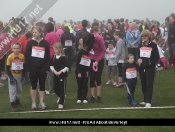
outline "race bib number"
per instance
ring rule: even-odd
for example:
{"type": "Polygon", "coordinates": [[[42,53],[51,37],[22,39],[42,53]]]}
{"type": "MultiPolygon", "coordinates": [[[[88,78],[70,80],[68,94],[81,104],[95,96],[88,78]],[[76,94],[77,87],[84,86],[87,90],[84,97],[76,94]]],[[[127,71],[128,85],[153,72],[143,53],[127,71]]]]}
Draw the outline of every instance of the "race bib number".
{"type": "Polygon", "coordinates": [[[89,52],[94,55],[95,54],[93,50],[93,49],[89,52]]]}
{"type": "Polygon", "coordinates": [[[80,63],[81,65],[88,66],[89,67],[91,62],[90,57],[85,55],[82,55],[80,63]]]}
{"type": "Polygon", "coordinates": [[[140,57],[150,58],[152,49],[151,47],[141,47],[140,50],[140,57]]]}
{"type": "Polygon", "coordinates": [[[126,78],[129,79],[136,78],[137,76],[137,74],[136,67],[132,68],[130,68],[126,69],[126,78]]]}
{"type": "Polygon", "coordinates": [[[45,48],[43,47],[33,46],[32,49],[32,55],[31,56],[39,58],[44,58],[45,52],[45,48]]]}
{"type": "Polygon", "coordinates": [[[23,68],[23,60],[12,60],[12,62],[11,69],[14,70],[22,70],[23,68]]]}
{"type": "Polygon", "coordinates": [[[65,46],[72,46],[72,40],[66,40],[65,42],[65,46]]]}

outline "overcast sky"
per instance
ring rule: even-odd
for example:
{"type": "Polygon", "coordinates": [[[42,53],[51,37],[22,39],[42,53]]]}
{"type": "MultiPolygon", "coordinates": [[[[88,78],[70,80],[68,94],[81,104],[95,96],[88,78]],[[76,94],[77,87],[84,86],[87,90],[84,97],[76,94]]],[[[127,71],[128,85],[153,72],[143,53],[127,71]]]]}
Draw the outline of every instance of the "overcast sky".
{"type": "MultiPolygon", "coordinates": [[[[46,22],[48,17],[53,17],[56,22],[62,22],[65,20],[69,20],[71,19],[76,21],[80,20],[85,19],[92,21],[95,18],[101,20],[107,20],[108,18],[115,19],[120,18],[122,17],[126,19],[127,18],[131,21],[136,18],[141,19],[149,18],[151,20],[157,20],[161,22],[161,23],[164,22],[165,17],[167,17],[170,13],[174,12],[175,14],[175,0],[58,0],[58,1],[41,19],[46,22]]],[[[15,17],[19,15],[25,8],[28,5],[33,1],[31,0],[0,0],[0,20],[6,22],[8,22],[9,19],[14,16],[15,17]]],[[[44,3],[45,0],[43,0],[44,3]]]]}

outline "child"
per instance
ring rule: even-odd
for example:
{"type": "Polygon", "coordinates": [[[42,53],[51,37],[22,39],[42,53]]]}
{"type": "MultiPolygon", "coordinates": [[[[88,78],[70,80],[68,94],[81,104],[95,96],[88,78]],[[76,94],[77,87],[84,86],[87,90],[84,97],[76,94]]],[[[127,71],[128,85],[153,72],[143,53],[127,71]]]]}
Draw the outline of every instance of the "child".
{"type": "Polygon", "coordinates": [[[88,91],[88,82],[89,72],[89,68],[91,63],[91,59],[90,58],[89,53],[93,47],[95,39],[94,35],[92,34],[88,34],[83,38],[83,42],[81,47],[79,44],[79,51],[77,56],[76,65],[76,69],[75,71],[78,88],[77,93],[77,103],[81,103],[83,100],[83,103],[88,103],[87,95],[88,91]]]}
{"type": "MultiPolygon", "coordinates": [[[[135,62],[134,64],[134,55],[132,54],[128,54],[126,58],[127,62],[128,63],[124,63],[123,70],[123,81],[126,85],[128,95],[127,98],[127,103],[135,106],[137,105],[137,103],[134,99],[134,95],[135,89],[137,82],[137,71],[139,71],[139,67],[135,62]]],[[[139,66],[141,64],[141,62],[139,62],[139,66]]]]}
{"type": "Polygon", "coordinates": [[[18,43],[12,45],[12,49],[13,53],[12,53],[8,56],[6,64],[6,68],[8,76],[8,80],[9,94],[11,104],[12,108],[12,110],[16,110],[16,108],[21,108],[23,107],[21,103],[20,104],[20,100],[22,92],[22,82],[23,82],[25,78],[24,63],[24,55],[20,53],[19,53],[21,49],[21,45],[18,43]]]}
{"type": "Polygon", "coordinates": [[[4,71],[5,67],[4,69],[5,65],[5,61],[6,55],[5,55],[1,58],[0,59],[0,87],[3,87],[5,85],[3,84],[2,83],[3,78],[2,80],[2,78],[5,72],[4,71]]]}
{"type": "Polygon", "coordinates": [[[68,67],[69,67],[68,61],[65,55],[62,44],[59,42],[55,44],[54,45],[53,47],[55,55],[53,56],[51,60],[51,64],[50,68],[51,70],[54,74],[54,91],[58,97],[59,97],[57,101],[58,103],[58,108],[62,109],[64,105],[65,99],[66,82],[66,79],[68,75],[67,73],[69,69],[68,67]]]}
{"type": "Polygon", "coordinates": [[[106,84],[114,83],[113,84],[115,87],[116,83],[116,79],[117,67],[117,63],[115,58],[115,54],[116,48],[114,48],[114,43],[115,42],[111,41],[108,43],[108,47],[105,54],[105,57],[108,62],[107,72],[108,78],[108,82],[106,84]]]}

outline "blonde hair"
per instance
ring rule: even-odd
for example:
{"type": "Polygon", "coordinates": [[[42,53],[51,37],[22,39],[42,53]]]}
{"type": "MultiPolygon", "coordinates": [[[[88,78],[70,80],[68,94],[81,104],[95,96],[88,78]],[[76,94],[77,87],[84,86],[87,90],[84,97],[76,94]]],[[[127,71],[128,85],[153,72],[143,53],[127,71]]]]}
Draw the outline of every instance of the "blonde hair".
{"type": "Polygon", "coordinates": [[[130,25],[131,29],[135,29],[137,26],[136,22],[132,22],[130,25]]]}
{"type": "Polygon", "coordinates": [[[57,44],[56,42],[53,46],[53,48],[54,48],[60,51],[60,55],[63,56],[65,55],[62,44],[59,42],[57,44]]]}
{"type": "Polygon", "coordinates": [[[141,36],[146,36],[144,35],[148,36],[149,40],[150,39],[152,38],[152,34],[149,30],[145,29],[141,32],[141,36]]]}
{"type": "Polygon", "coordinates": [[[43,29],[41,27],[37,26],[35,26],[32,30],[32,34],[34,29],[35,29],[41,34],[40,37],[43,38],[44,36],[43,29]]]}
{"type": "Polygon", "coordinates": [[[58,22],[56,25],[57,28],[60,28],[61,26],[60,22],[59,24],[58,22]]]}

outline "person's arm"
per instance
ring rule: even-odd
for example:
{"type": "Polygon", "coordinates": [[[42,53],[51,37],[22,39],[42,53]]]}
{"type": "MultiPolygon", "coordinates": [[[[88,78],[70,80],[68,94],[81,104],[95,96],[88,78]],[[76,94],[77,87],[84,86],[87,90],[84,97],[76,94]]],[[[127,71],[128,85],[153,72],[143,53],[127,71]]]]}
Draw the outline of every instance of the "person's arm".
{"type": "Polygon", "coordinates": [[[62,34],[61,37],[61,43],[63,46],[64,47],[65,47],[65,43],[64,34],[62,34]]]}
{"type": "Polygon", "coordinates": [[[118,62],[121,54],[123,45],[121,41],[118,41],[117,46],[116,53],[115,51],[115,56],[116,62],[118,62]]]}
{"type": "Polygon", "coordinates": [[[49,42],[47,43],[50,43],[50,40],[51,42],[48,32],[45,37],[45,40],[49,42]]]}
{"type": "Polygon", "coordinates": [[[80,50],[77,55],[76,64],[76,70],[77,74],[81,73],[80,63],[82,55],[82,52],[80,50]]]}
{"type": "Polygon", "coordinates": [[[123,67],[123,72],[122,70],[123,74],[122,72],[122,78],[123,82],[126,82],[126,64],[124,64],[123,67]]]}
{"type": "Polygon", "coordinates": [[[129,45],[130,45],[131,42],[129,36],[130,36],[130,32],[128,31],[126,35],[126,40],[129,45]]]}
{"type": "Polygon", "coordinates": [[[141,31],[137,30],[137,39],[135,41],[136,43],[140,42],[141,34],[140,36],[140,32],[141,31]]]}
{"type": "Polygon", "coordinates": [[[159,54],[158,49],[156,44],[154,44],[153,47],[153,51],[152,52],[154,57],[151,61],[150,59],[150,65],[155,64],[156,64],[159,59],[159,54]]]}
{"type": "Polygon", "coordinates": [[[46,43],[45,51],[47,52],[45,52],[46,66],[46,71],[48,71],[49,73],[50,69],[50,49],[49,44],[46,40],[47,45],[46,43]]]}
{"type": "Polygon", "coordinates": [[[28,71],[29,73],[29,67],[31,54],[31,45],[32,41],[29,41],[27,44],[26,48],[25,59],[25,63],[26,69],[25,67],[27,73],[28,71]]]}
{"type": "Polygon", "coordinates": [[[75,42],[75,38],[73,34],[72,35],[72,41],[73,45],[75,42]]]}
{"type": "Polygon", "coordinates": [[[106,50],[103,38],[101,37],[98,39],[99,41],[101,52],[97,59],[96,58],[96,62],[98,62],[103,59],[105,54],[106,50]]]}

